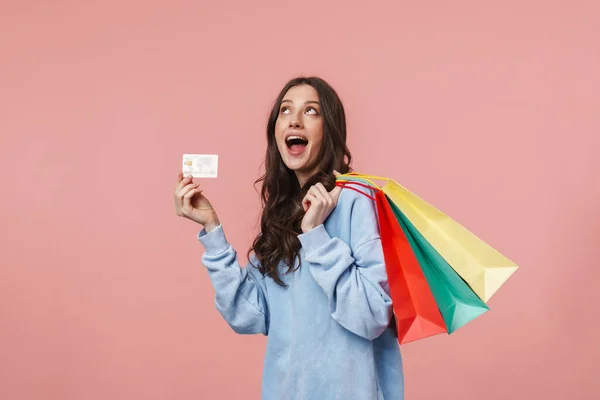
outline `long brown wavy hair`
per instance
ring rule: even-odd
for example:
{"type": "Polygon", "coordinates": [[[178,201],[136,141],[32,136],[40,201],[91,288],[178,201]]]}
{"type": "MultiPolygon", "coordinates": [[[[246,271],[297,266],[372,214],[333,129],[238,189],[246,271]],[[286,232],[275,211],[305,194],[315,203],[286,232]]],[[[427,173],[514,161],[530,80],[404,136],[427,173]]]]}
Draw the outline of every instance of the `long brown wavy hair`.
{"type": "Polygon", "coordinates": [[[260,231],[248,252],[248,260],[253,250],[259,264],[258,269],[263,275],[269,276],[281,286],[286,286],[280,276],[279,266],[282,261],[287,267],[286,274],[294,271],[295,262],[299,255],[301,244],[297,237],[301,232],[301,223],[304,213],[301,202],[309,188],[320,181],[330,192],[335,186],[334,170],[343,173],[351,172],[351,154],[346,144],[346,119],[343,105],[336,91],[323,79],[316,77],[299,77],[289,81],[282,89],[274,104],[268,120],[267,129],[267,145],[265,161],[265,173],[255,181],[255,185],[263,181],[261,192],[261,203],[262,209],[260,231]],[[275,128],[282,100],[290,88],[304,84],[312,86],[318,94],[323,120],[323,142],[319,153],[316,171],[301,188],[296,174],[285,165],[279,152],[275,137],[275,128]]]}

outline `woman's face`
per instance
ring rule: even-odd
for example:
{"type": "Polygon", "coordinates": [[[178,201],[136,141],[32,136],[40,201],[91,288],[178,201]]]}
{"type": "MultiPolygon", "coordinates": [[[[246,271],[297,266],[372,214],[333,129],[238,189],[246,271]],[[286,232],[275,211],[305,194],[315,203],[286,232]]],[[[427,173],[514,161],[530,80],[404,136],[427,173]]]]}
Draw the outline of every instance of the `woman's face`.
{"type": "Polygon", "coordinates": [[[317,92],[312,86],[304,84],[290,88],[283,98],[276,123],[275,134],[278,149],[285,165],[296,173],[301,185],[314,173],[317,166],[317,159],[323,140],[323,120],[317,92]]]}

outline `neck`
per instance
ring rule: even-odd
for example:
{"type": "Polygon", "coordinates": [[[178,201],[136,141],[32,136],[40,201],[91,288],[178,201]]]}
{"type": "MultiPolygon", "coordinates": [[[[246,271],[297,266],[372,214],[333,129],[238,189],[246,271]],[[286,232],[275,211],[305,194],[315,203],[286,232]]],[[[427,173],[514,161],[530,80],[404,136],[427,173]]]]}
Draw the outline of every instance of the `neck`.
{"type": "Polygon", "coordinates": [[[304,183],[308,180],[309,177],[308,174],[302,173],[303,172],[299,172],[295,171],[296,175],[299,182],[300,187],[303,187],[304,183]]]}
{"type": "Polygon", "coordinates": [[[308,180],[316,171],[316,167],[314,170],[310,172],[302,171],[294,171],[297,177],[300,187],[304,187],[303,186],[308,180]]]}

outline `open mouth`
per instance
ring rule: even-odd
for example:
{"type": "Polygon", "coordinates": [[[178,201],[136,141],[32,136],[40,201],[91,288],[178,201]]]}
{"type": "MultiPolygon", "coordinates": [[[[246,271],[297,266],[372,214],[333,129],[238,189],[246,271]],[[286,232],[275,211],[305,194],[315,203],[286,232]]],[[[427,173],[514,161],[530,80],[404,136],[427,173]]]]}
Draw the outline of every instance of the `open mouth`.
{"type": "Polygon", "coordinates": [[[308,140],[302,136],[295,135],[291,135],[287,137],[285,141],[288,148],[294,153],[301,152],[305,149],[308,144],[308,140]]]}

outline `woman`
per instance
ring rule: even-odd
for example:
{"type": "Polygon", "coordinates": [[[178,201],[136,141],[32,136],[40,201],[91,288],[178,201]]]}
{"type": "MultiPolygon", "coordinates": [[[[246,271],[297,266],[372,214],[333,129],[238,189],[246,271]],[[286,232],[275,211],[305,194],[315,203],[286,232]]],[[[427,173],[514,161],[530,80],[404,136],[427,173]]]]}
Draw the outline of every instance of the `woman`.
{"type": "Polygon", "coordinates": [[[257,182],[263,182],[261,194],[262,205],[261,230],[248,253],[249,265],[240,269],[235,251],[228,242],[216,212],[198,184],[179,174],[175,191],[176,213],[204,226],[197,236],[205,250],[202,258],[216,293],[216,307],[236,333],[268,335],[262,382],[262,398],[266,400],[310,399],[321,400],[339,399],[348,400],[403,399],[402,356],[391,324],[392,310],[382,249],[376,221],[376,207],[370,199],[354,191],[335,187],[335,174],[350,172],[351,155],[346,146],[346,125],[344,109],[334,89],[319,77],[292,79],[282,90],[270,115],[267,128],[266,172],[257,182]]]}

